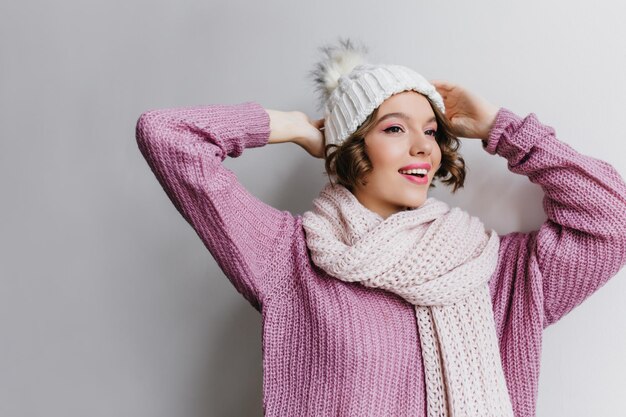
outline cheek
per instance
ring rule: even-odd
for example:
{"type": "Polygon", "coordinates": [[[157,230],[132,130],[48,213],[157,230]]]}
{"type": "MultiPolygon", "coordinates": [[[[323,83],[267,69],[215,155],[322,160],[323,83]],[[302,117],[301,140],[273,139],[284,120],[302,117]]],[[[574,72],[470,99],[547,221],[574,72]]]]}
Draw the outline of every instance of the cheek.
{"type": "Polygon", "coordinates": [[[376,141],[372,141],[366,148],[367,154],[372,164],[374,169],[384,169],[397,166],[402,159],[404,150],[398,146],[396,147],[376,141]]]}

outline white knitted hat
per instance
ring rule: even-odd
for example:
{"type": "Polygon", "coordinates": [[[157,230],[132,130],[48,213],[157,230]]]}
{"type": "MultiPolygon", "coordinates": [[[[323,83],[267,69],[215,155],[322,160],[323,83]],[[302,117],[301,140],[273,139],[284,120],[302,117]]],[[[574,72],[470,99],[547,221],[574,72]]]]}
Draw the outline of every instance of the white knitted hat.
{"type": "Polygon", "coordinates": [[[320,48],[326,55],[311,72],[320,95],[318,110],[324,108],[324,132],[326,143],[339,145],[348,138],[383,101],[394,94],[408,90],[414,90],[428,97],[445,114],[443,99],[434,86],[421,75],[408,67],[398,65],[366,64],[364,57],[368,49],[362,45],[357,45],[349,39],[339,39],[339,45],[324,46],[320,48]]]}

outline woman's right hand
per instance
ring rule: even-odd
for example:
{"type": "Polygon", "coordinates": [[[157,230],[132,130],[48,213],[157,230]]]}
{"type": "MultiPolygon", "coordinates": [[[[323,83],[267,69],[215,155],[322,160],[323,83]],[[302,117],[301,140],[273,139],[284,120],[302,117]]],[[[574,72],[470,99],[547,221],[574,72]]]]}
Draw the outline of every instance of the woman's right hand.
{"type": "Polygon", "coordinates": [[[443,98],[445,109],[445,114],[451,124],[453,132],[456,136],[467,138],[478,138],[484,141],[488,140],[489,134],[498,113],[499,107],[494,105],[482,97],[472,92],[460,85],[444,80],[431,80],[431,82],[443,98]]]}
{"type": "Polygon", "coordinates": [[[324,119],[311,120],[306,114],[300,111],[284,111],[265,109],[270,118],[270,135],[268,143],[273,143],[292,142],[299,145],[315,158],[324,158],[324,135],[320,128],[324,126],[324,119]]]}

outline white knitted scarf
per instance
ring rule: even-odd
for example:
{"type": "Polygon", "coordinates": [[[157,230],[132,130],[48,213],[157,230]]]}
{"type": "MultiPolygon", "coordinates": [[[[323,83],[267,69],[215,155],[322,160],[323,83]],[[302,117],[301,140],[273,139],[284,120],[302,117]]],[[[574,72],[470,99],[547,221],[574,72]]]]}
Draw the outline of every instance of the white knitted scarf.
{"type": "Polygon", "coordinates": [[[487,232],[479,219],[458,208],[450,208],[446,203],[429,196],[421,207],[395,213],[385,219],[363,206],[349,190],[341,185],[328,183],[313,202],[314,210],[303,213],[303,226],[313,262],[335,278],[393,292],[415,306],[418,333],[421,344],[425,373],[428,417],[499,417],[514,416],[501,364],[488,283],[497,263],[499,239],[494,230],[487,232]]]}

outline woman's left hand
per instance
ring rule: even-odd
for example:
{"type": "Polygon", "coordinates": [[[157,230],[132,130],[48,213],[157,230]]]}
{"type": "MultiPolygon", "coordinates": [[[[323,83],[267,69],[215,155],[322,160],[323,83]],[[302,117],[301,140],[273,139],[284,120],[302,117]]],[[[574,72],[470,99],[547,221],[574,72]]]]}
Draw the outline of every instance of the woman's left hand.
{"type": "Polygon", "coordinates": [[[444,101],[445,113],[452,126],[453,132],[457,137],[472,138],[477,138],[486,141],[499,109],[494,105],[483,98],[473,93],[457,84],[442,80],[430,80],[442,97],[444,101]]]}

